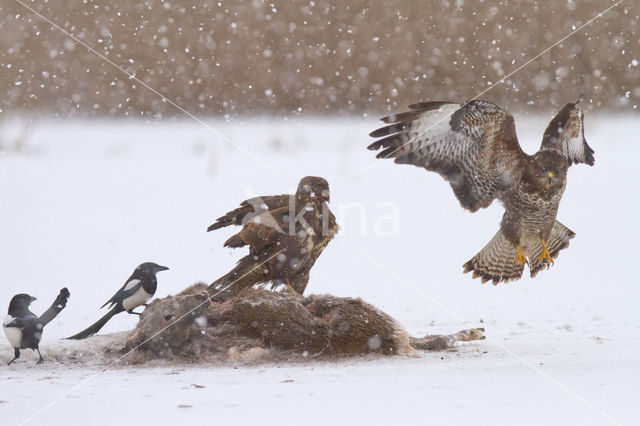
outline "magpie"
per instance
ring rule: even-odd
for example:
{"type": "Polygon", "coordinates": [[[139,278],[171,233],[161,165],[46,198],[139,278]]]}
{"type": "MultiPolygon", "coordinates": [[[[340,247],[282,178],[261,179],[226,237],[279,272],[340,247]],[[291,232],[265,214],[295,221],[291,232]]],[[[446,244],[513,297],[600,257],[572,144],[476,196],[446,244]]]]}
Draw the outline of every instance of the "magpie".
{"type": "Polygon", "coordinates": [[[142,313],[132,311],[139,306],[147,306],[146,303],[152,298],[156,291],[157,285],[156,273],[162,271],[170,269],[152,262],[145,262],[136,267],[134,271],[121,288],[101,308],[101,309],[108,305],[110,310],[105,315],[92,325],[86,329],[74,335],[67,338],[77,340],[84,339],[96,333],[115,315],[125,311],[131,314],[140,315],[142,313]]]}
{"type": "Polygon", "coordinates": [[[7,364],[9,365],[20,357],[20,349],[31,349],[37,351],[39,356],[38,365],[44,360],[39,350],[39,343],[42,337],[43,328],[51,321],[65,308],[70,294],[69,290],[66,287],[61,289],[58,295],[51,306],[39,317],[29,310],[30,304],[37,299],[25,293],[15,295],[12,299],[9,306],[8,313],[3,323],[3,329],[9,341],[14,348],[14,358],[7,364]]]}

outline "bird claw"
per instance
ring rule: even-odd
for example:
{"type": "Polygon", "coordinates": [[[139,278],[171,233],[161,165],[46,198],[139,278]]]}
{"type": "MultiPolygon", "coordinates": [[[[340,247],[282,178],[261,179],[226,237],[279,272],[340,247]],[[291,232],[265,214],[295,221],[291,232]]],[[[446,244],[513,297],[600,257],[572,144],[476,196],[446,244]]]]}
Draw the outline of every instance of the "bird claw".
{"type": "Polygon", "coordinates": [[[285,283],[286,292],[290,293],[291,294],[300,298],[303,298],[302,294],[301,294],[296,290],[288,283],[285,283]]]}
{"type": "Polygon", "coordinates": [[[527,263],[527,259],[522,250],[521,246],[518,243],[517,250],[518,250],[517,254],[515,258],[515,262],[520,264],[521,266],[527,263]]]}
{"type": "Polygon", "coordinates": [[[540,262],[544,262],[546,263],[548,267],[553,264],[553,260],[548,250],[544,241],[545,240],[541,240],[542,246],[542,251],[540,255],[538,257],[538,261],[540,262]]]}

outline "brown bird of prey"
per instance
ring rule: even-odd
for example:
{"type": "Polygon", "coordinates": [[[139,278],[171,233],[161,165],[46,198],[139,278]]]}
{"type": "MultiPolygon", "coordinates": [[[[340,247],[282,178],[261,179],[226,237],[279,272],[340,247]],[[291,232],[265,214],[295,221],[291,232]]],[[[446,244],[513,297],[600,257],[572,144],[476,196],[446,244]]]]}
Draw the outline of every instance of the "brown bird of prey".
{"type": "Polygon", "coordinates": [[[585,141],[583,114],[577,103],[568,103],[552,120],[544,133],[540,150],[533,155],[528,155],[521,149],[516,135],[514,117],[500,106],[482,100],[474,100],[462,105],[446,102],[425,102],[410,106],[411,111],[386,117],[381,120],[390,124],[371,133],[372,137],[385,137],[369,145],[370,150],[384,149],[377,158],[395,158],[396,163],[413,165],[437,172],[450,184],[462,207],[472,212],[488,206],[497,198],[503,203],[505,210],[500,229],[490,242],[474,257],[463,266],[465,272],[473,271],[473,277],[480,277],[483,283],[491,279],[495,283],[519,279],[527,262],[532,277],[551,264],[560,251],[568,246],[575,234],[555,219],[565,186],[568,167],[573,163],[594,164],[593,151],[585,141]]]}
{"type": "Polygon", "coordinates": [[[210,231],[231,225],[241,225],[242,230],[227,240],[223,246],[235,248],[249,245],[249,254],[238,261],[237,266],[211,285],[211,289],[222,289],[228,286],[232,294],[236,294],[256,284],[271,282],[272,289],[283,283],[288,289],[302,295],[307,285],[310,271],[319,256],[338,230],[335,218],[328,205],[330,197],[328,181],[320,177],[308,176],[301,179],[295,194],[256,197],[242,202],[240,207],[219,218],[207,229],[210,231]]]}

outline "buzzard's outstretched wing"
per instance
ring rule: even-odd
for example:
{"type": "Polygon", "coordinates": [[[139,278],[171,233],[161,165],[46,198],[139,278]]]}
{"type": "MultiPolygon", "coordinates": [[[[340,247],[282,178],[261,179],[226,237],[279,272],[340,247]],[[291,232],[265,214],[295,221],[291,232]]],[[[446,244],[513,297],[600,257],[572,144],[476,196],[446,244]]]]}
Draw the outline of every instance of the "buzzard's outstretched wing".
{"type": "Polygon", "coordinates": [[[368,148],[372,150],[385,149],[376,156],[382,158],[394,158],[397,164],[410,164],[437,172],[449,182],[462,206],[472,212],[487,206],[514,182],[518,181],[526,155],[521,149],[517,139],[513,117],[501,107],[486,101],[475,100],[462,105],[446,102],[429,102],[410,105],[411,111],[383,118],[384,123],[394,123],[370,133],[372,137],[386,137],[371,144],[368,148]]]}
{"type": "Polygon", "coordinates": [[[255,197],[242,202],[240,207],[218,218],[215,223],[209,226],[207,232],[231,225],[242,225],[250,220],[254,217],[260,215],[265,212],[283,207],[288,206],[292,195],[286,194],[280,195],[255,197]]]}
{"type": "Polygon", "coordinates": [[[224,244],[225,247],[235,248],[249,245],[252,253],[261,253],[266,247],[282,245],[282,241],[291,239],[295,239],[295,230],[290,237],[289,222],[288,223],[289,212],[289,207],[288,206],[264,212],[258,215],[254,215],[250,220],[244,223],[242,230],[228,239],[224,244]]]}
{"type": "Polygon", "coordinates": [[[591,166],[594,166],[594,151],[587,143],[584,136],[584,126],[583,113],[576,103],[567,103],[552,120],[545,131],[541,146],[541,150],[553,150],[560,151],[567,159],[570,165],[573,163],[585,163],[591,166]]]}

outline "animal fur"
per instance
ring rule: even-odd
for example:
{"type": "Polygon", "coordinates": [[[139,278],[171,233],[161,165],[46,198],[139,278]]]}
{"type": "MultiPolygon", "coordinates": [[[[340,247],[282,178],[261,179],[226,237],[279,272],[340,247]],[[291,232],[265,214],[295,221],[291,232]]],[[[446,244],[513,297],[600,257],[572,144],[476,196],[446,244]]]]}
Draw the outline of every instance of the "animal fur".
{"type": "Polygon", "coordinates": [[[199,362],[227,360],[255,361],[276,360],[323,356],[348,356],[369,354],[402,355],[413,354],[416,350],[440,350],[449,348],[458,341],[483,339],[482,329],[473,329],[446,336],[411,337],[403,327],[390,316],[358,298],[343,298],[327,295],[313,295],[305,298],[285,292],[276,292],[259,289],[249,289],[238,296],[222,301],[210,301],[204,292],[208,287],[200,282],[174,296],[156,300],[148,306],[135,330],[127,336],[124,351],[135,349],[133,360],[169,359],[199,362]]]}

